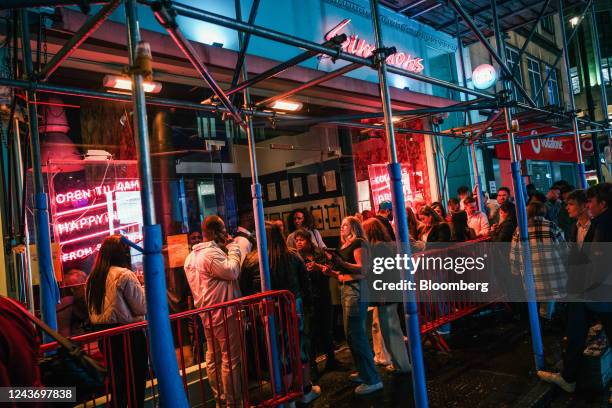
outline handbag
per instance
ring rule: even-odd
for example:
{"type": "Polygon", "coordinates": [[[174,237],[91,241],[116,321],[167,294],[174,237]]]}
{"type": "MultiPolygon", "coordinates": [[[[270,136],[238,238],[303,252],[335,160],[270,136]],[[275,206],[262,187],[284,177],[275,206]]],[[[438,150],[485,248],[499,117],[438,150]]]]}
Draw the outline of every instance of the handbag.
{"type": "Polygon", "coordinates": [[[48,387],[76,387],[77,401],[82,400],[103,389],[107,373],[107,369],[90,356],[80,347],[54,330],[41,320],[31,314],[13,299],[6,298],[11,302],[23,310],[25,315],[38,327],[55,340],[60,346],[56,353],[45,356],[39,359],[42,383],[48,387]]]}

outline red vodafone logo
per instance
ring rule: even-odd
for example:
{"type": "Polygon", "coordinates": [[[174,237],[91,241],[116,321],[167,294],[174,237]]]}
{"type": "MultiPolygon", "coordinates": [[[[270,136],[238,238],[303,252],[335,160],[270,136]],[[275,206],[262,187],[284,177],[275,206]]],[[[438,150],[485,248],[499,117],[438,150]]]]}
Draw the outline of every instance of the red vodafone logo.
{"type": "Polygon", "coordinates": [[[586,139],[581,141],[581,146],[583,151],[586,152],[591,152],[594,150],[594,146],[592,140],[590,139],[586,139]]]}

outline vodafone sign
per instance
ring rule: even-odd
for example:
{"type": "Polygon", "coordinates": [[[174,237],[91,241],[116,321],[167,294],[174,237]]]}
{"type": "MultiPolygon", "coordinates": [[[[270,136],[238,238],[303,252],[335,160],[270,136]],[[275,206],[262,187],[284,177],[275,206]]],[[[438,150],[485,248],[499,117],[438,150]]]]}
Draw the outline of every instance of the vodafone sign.
{"type": "MultiPolygon", "coordinates": [[[[563,138],[533,139],[519,145],[520,152],[522,159],[547,161],[566,162],[576,162],[577,158],[574,144],[574,140],[570,137],[561,137],[563,138]]],[[[500,144],[495,146],[496,156],[501,159],[510,159],[508,144],[500,144]]],[[[539,131],[531,130],[529,136],[537,136],[539,131]]],[[[541,132],[545,133],[556,130],[552,128],[550,129],[540,129],[541,132]]]]}

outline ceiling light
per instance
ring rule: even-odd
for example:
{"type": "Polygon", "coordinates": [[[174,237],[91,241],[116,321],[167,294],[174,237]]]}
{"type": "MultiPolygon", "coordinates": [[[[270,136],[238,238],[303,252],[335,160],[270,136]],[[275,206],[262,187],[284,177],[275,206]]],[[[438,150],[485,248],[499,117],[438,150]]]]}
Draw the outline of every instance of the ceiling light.
{"type": "MultiPolygon", "coordinates": [[[[105,75],[103,79],[103,86],[109,88],[131,91],[132,87],[132,82],[131,78],[121,76],[109,75],[105,75]]],[[[161,91],[162,85],[161,83],[152,81],[143,81],[143,88],[146,93],[158,93],[161,91]]]]}
{"type": "Polygon", "coordinates": [[[569,21],[572,27],[576,27],[574,26],[578,25],[579,21],[579,17],[576,16],[576,17],[571,18],[569,21]]]}
{"type": "Polygon", "coordinates": [[[402,118],[400,117],[394,117],[396,116],[392,117],[392,122],[395,123],[396,123],[402,120],[402,118]]]}
{"type": "Polygon", "coordinates": [[[296,111],[300,110],[303,106],[304,105],[300,102],[296,101],[282,100],[277,100],[279,101],[276,101],[271,105],[270,106],[272,109],[288,111],[296,111]]]}

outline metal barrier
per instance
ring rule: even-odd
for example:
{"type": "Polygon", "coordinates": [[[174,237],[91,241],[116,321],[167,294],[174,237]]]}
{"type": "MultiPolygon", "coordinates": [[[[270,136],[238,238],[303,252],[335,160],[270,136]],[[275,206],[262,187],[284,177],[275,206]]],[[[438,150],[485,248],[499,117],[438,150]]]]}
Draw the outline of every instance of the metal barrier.
{"type": "MultiPolygon", "coordinates": [[[[295,298],[289,291],[272,291],[238,299],[210,307],[175,314],[170,316],[181,379],[191,406],[206,406],[229,407],[276,406],[302,396],[302,365],[295,298]],[[270,348],[273,338],[277,342],[282,378],[281,390],[273,390],[270,384],[270,375],[273,362],[270,348]],[[275,319],[277,329],[275,333],[269,332],[267,323],[271,317],[275,319]]],[[[157,381],[150,358],[147,332],[147,321],[115,327],[106,327],[102,330],[71,338],[74,343],[80,345],[88,354],[102,362],[109,369],[104,388],[93,395],[83,396],[79,406],[91,407],[96,406],[124,407],[157,406],[159,397],[157,381]]],[[[41,354],[57,349],[59,345],[54,342],[41,345],[41,354]]]]}
{"type": "MultiPolygon", "coordinates": [[[[443,297],[432,291],[422,291],[417,287],[416,293],[421,333],[429,337],[438,348],[448,351],[450,349],[442,337],[438,336],[437,331],[440,327],[469,315],[491,304],[475,301],[465,292],[454,292],[443,297]]],[[[491,239],[487,237],[451,245],[447,248],[428,250],[415,253],[414,256],[423,255],[430,257],[437,255],[457,255],[458,251],[462,253],[470,253],[471,256],[475,256],[474,251],[481,251],[483,247],[477,244],[488,241],[491,239]]],[[[438,282],[452,282],[457,278],[455,272],[435,270],[426,277],[438,282]]]]}

